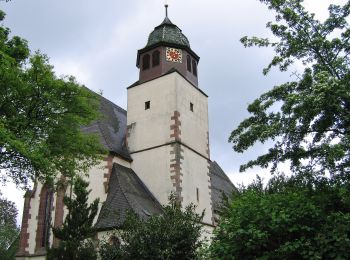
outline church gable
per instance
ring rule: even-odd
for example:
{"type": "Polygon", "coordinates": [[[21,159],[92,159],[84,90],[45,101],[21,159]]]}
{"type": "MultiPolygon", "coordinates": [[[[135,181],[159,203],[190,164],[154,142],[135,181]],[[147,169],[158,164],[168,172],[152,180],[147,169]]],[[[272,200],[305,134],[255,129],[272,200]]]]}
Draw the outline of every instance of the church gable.
{"type": "Polygon", "coordinates": [[[128,212],[133,212],[143,219],[147,218],[154,214],[158,214],[162,212],[162,207],[158,201],[154,198],[152,194],[139,178],[135,172],[131,169],[120,165],[116,163],[114,163],[112,172],[109,183],[107,198],[102,207],[97,221],[95,227],[100,230],[108,230],[120,226],[124,221],[128,212]]]}

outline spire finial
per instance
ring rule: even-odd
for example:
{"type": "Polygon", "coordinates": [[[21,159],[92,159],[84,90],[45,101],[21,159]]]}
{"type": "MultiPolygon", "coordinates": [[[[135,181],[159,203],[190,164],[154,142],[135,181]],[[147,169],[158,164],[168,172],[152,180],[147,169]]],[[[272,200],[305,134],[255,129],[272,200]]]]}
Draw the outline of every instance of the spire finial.
{"type": "Polygon", "coordinates": [[[168,1],[166,0],[165,3],[165,7],[166,17],[168,17],[168,1]]]}

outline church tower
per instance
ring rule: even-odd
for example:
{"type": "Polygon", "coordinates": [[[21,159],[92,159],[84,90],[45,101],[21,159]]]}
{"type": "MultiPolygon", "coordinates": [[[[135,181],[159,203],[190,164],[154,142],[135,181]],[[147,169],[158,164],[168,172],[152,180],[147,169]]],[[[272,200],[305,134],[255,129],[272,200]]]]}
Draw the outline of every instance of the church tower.
{"type": "Polygon", "coordinates": [[[146,46],[137,52],[137,65],[140,71],[139,80],[128,88],[127,123],[127,143],[130,154],[133,160],[131,167],[139,176],[160,203],[167,204],[169,193],[174,192],[184,206],[192,202],[196,205],[199,213],[205,210],[204,224],[213,225],[211,186],[209,171],[210,161],[209,147],[208,108],[207,95],[198,87],[198,73],[197,66],[200,58],[191,48],[188,39],[176,25],[172,23],[168,17],[166,5],[166,16],[163,22],[153,30],[149,36],[146,46]]]}

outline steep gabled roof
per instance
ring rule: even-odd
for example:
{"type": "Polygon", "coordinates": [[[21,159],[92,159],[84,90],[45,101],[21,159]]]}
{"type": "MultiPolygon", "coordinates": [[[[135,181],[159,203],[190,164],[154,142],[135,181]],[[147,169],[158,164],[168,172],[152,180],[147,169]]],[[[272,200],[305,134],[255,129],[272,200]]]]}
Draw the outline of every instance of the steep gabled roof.
{"type": "Polygon", "coordinates": [[[124,221],[128,212],[135,212],[140,218],[145,219],[154,214],[160,214],[162,211],[162,207],[132,169],[123,166],[118,164],[114,163],[109,183],[107,198],[102,207],[97,221],[95,227],[101,230],[105,230],[114,228],[120,226],[124,221]]]}
{"type": "Polygon", "coordinates": [[[214,211],[219,211],[221,205],[223,193],[226,197],[231,198],[232,193],[237,190],[228,177],[219,165],[214,161],[210,163],[210,175],[211,181],[212,195],[212,199],[214,211]]]}
{"type": "Polygon", "coordinates": [[[130,155],[127,149],[126,143],[127,115],[126,111],[100,95],[100,110],[102,117],[97,121],[88,126],[82,128],[83,132],[97,134],[100,138],[100,143],[104,146],[106,150],[117,154],[125,159],[130,161],[131,159],[130,155]]]}

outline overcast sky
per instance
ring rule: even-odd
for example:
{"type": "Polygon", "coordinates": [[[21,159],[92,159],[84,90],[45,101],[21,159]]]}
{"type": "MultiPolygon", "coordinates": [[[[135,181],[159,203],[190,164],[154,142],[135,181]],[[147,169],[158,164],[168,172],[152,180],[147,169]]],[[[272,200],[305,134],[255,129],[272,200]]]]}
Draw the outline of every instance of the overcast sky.
{"type": "MultiPolygon", "coordinates": [[[[39,50],[48,55],[58,75],[74,75],[80,83],[95,91],[103,90],[103,96],[126,109],[126,87],[138,80],[138,70],[135,65],[137,50],[143,48],[146,44],[149,33],[164,20],[164,0],[131,0],[127,1],[107,0],[100,1],[82,0],[12,0],[8,2],[0,0],[0,8],[7,13],[4,25],[10,28],[13,35],[18,35],[28,40],[31,51],[39,50]]],[[[270,49],[251,48],[245,49],[238,40],[245,35],[267,37],[271,36],[265,25],[273,18],[272,12],[257,0],[169,0],[169,17],[173,23],[177,25],[189,39],[192,49],[201,57],[198,68],[199,86],[209,97],[209,114],[211,159],[217,161],[235,184],[251,182],[257,173],[268,179],[267,170],[253,169],[245,173],[239,173],[239,166],[263,152],[266,146],[257,145],[242,155],[235,153],[227,140],[231,132],[247,115],[246,106],[261,94],[274,86],[289,80],[293,71],[300,69],[296,66],[284,73],[274,70],[267,76],[263,76],[262,70],[271,60],[273,53],[270,49]]],[[[324,19],[328,13],[327,8],[330,3],[344,3],[346,0],[306,0],[306,7],[316,14],[319,19],[324,19]]],[[[0,187],[4,194],[18,205],[20,216],[23,208],[23,192],[16,191],[12,184],[5,187],[0,187]]]]}

